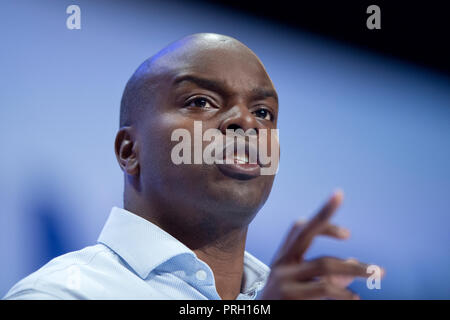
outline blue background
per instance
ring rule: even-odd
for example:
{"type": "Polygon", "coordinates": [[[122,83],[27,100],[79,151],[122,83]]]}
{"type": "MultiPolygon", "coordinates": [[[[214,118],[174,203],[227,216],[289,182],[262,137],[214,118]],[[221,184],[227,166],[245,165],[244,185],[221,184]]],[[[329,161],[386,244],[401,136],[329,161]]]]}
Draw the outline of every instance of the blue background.
{"type": "Polygon", "coordinates": [[[298,217],[311,217],[336,187],[344,189],[345,201],[333,221],[352,230],[352,237],[344,242],[321,238],[315,241],[308,253],[308,258],[326,255],[357,258],[363,261],[382,265],[387,272],[379,290],[369,290],[361,279],[351,286],[365,299],[450,299],[449,209],[450,173],[450,78],[391,58],[386,58],[306,33],[301,33],[229,10],[218,10],[210,6],[160,1],[2,1],[1,20],[0,168],[0,296],[4,295],[12,285],[56,256],[94,243],[113,205],[122,206],[123,178],[114,156],[113,143],[119,120],[119,103],[125,83],[138,65],[170,42],[190,33],[201,32],[223,33],[237,38],[254,50],[264,63],[280,95],[280,138],[282,146],[280,167],[271,196],[250,227],[247,250],[268,264],[290,226],[298,217]],[[71,3],[81,6],[81,30],[68,30],[66,9],[71,3]]]}

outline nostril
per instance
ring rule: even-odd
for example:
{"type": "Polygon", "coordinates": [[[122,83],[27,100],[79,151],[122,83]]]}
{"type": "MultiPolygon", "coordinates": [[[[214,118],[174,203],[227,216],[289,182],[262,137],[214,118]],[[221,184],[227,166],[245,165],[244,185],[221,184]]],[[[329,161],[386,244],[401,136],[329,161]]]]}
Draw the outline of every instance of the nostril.
{"type": "Polygon", "coordinates": [[[242,129],[239,125],[235,124],[233,124],[229,125],[226,129],[236,131],[238,129],[242,129]]]}
{"type": "Polygon", "coordinates": [[[258,128],[253,128],[245,130],[240,126],[237,124],[231,124],[225,129],[228,130],[232,130],[234,133],[246,135],[258,135],[259,132],[258,128]]]}

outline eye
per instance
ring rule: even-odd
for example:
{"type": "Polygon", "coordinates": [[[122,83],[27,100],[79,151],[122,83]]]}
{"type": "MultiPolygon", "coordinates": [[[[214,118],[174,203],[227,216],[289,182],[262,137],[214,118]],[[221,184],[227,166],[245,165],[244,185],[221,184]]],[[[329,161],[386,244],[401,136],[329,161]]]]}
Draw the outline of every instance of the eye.
{"type": "Polygon", "coordinates": [[[271,121],[273,120],[273,116],[271,112],[269,110],[265,109],[259,109],[253,112],[255,115],[255,116],[262,119],[271,121]]]}
{"type": "Polygon", "coordinates": [[[208,99],[201,97],[196,98],[192,99],[186,103],[185,107],[204,108],[211,108],[213,107],[209,101],[208,100],[208,99]]]}

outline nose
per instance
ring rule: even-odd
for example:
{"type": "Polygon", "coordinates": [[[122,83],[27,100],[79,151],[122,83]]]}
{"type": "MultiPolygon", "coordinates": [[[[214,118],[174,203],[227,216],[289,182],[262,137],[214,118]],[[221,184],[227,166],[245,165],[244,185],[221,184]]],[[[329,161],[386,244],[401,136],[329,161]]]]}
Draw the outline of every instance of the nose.
{"type": "Polygon", "coordinates": [[[241,129],[245,132],[250,129],[254,129],[256,134],[258,133],[259,125],[254,115],[250,112],[246,106],[241,106],[237,105],[230,109],[227,113],[227,117],[223,120],[220,126],[219,130],[225,135],[227,129],[237,131],[235,130],[241,129]]]}

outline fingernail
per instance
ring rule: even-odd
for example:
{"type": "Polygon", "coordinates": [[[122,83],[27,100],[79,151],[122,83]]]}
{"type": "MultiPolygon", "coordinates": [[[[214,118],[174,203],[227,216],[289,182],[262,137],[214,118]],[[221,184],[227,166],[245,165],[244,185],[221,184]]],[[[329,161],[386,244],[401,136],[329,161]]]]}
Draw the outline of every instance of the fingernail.
{"type": "Polygon", "coordinates": [[[307,222],[307,218],[303,217],[301,217],[297,219],[296,223],[301,224],[305,224],[307,222]]]}
{"type": "Polygon", "coordinates": [[[346,238],[350,236],[350,231],[347,229],[343,228],[339,228],[338,231],[338,236],[342,238],[346,238]]]}
{"type": "Polygon", "coordinates": [[[343,196],[343,191],[341,189],[337,189],[334,191],[333,198],[337,201],[338,201],[342,200],[343,196]]]}

